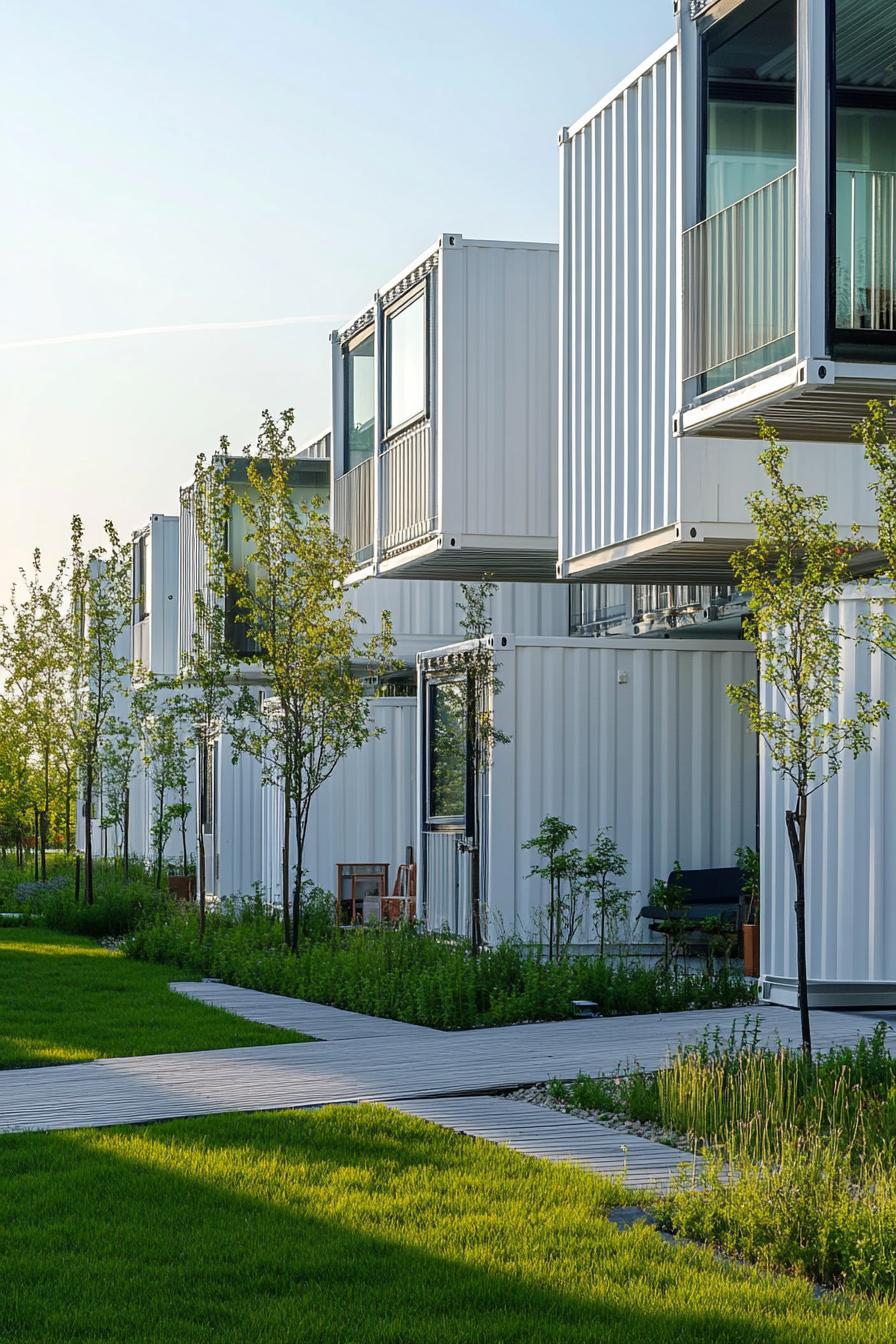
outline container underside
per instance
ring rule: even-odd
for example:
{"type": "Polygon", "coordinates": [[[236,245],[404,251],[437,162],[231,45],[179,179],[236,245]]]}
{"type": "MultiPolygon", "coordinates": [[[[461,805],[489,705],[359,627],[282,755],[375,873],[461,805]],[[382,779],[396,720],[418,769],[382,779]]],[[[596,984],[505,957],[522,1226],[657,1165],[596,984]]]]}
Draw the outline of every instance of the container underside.
{"type": "MultiPolygon", "coordinates": [[[[808,988],[809,1008],[896,1008],[896,981],[810,980],[808,988]]],[[[762,976],[759,982],[761,1002],[794,1008],[798,1007],[797,985],[794,977],[762,976]]]]}

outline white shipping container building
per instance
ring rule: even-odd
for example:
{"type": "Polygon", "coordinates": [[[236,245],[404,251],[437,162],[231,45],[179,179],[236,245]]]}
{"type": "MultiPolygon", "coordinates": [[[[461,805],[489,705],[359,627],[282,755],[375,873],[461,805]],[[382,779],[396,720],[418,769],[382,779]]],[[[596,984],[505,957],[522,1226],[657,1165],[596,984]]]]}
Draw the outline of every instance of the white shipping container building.
{"type": "MultiPolygon", "coordinates": [[[[847,755],[840,773],[830,780],[810,799],[806,872],[807,953],[810,1007],[884,1006],[896,1004],[896,836],[892,821],[896,807],[896,713],[872,735],[872,751],[854,760],[847,755]]],[[[761,995],[766,1001],[797,1006],[793,871],[784,814],[794,803],[792,787],[772,770],[765,750],[760,753],[761,885],[761,995]]],[[[843,690],[835,708],[838,717],[854,714],[856,690],[896,707],[896,663],[858,637],[861,619],[869,614],[868,594],[855,589],[846,593],[830,618],[848,634],[842,645],[843,690]]],[[[896,600],[885,603],[891,617],[896,616],[896,600]]]]}
{"type": "MultiPolygon", "coordinates": [[[[547,900],[546,883],[526,876],[538,856],[520,847],[537,832],[544,816],[556,815],[578,827],[577,844],[589,846],[599,828],[609,827],[630,865],[622,885],[639,892],[630,911],[633,923],[655,877],[666,878],[677,858],[685,869],[731,866],[738,846],[756,844],[756,742],[726,697],[725,686],[755,678],[756,664],[752,648],[741,641],[557,640],[496,635],[492,637],[502,689],[494,701],[495,726],[510,736],[509,744],[496,743],[482,788],[482,898],[485,935],[492,943],[507,935],[533,939],[547,900]]],[[[438,758],[442,742],[463,752],[463,718],[455,734],[444,732],[451,683],[457,681],[456,647],[421,655],[419,660],[420,886],[428,927],[470,933],[469,855],[463,849],[472,780],[451,802],[444,803],[445,781],[453,779],[450,760],[438,758]]],[[[593,944],[593,930],[582,928],[579,945],[593,944]]],[[[650,940],[646,929],[634,931],[636,941],[650,940]]]]}
{"type": "Polygon", "coordinates": [[[334,531],[350,540],[360,575],[385,574],[439,578],[479,578],[487,570],[499,577],[526,580],[550,579],[555,575],[557,514],[557,245],[468,239],[448,233],[374,294],[372,304],[333,337],[333,432],[331,505],[334,531]]]}
{"type": "MultiPolygon", "coordinates": [[[[869,395],[893,395],[893,346],[868,353],[846,337],[887,340],[866,313],[837,321],[865,330],[826,335],[825,234],[828,226],[824,6],[816,0],[797,0],[796,44],[783,2],[755,34],[737,3],[678,7],[678,33],[561,134],[560,349],[560,574],[568,578],[600,574],[608,579],[729,581],[728,556],[751,536],[745,497],[761,484],[755,416],[763,413],[791,444],[790,472],[809,489],[835,499],[838,519],[873,531],[875,521],[862,449],[850,436],[869,395]],[[754,108],[766,100],[790,118],[779,134],[754,108]],[[731,81],[729,71],[760,61],[754,80],[731,81]]],[[[881,164],[847,162],[840,153],[836,192],[876,190],[890,207],[896,174],[864,171],[881,164]]],[[[858,0],[842,14],[863,12],[888,51],[887,6],[858,0]]],[[[883,253],[884,239],[856,239],[862,259],[883,253]]],[[[870,66],[845,72],[850,83],[875,83],[870,66]]],[[[892,300],[887,298],[886,328],[891,328],[892,300]]],[[[843,221],[841,251],[850,247],[843,221]]]]}

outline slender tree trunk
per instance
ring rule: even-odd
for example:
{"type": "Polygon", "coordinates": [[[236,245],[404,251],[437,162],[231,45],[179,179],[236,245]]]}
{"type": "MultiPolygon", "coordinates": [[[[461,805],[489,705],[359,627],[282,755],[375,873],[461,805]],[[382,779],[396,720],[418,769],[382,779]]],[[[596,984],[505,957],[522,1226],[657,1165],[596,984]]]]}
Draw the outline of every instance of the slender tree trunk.
{"type": "Polygon", "coordinates": [[[50,796],[49,781],[49,745],[44,746],[44,805],[41,816],[40,827],[41,855],[41,873],[42,881],[47,882],[47,863],[46,856],[48,833],[50,796]]]}
{"type": "Polygon", "coordinates": [[[129,881],[129,837],[130,815],[130,794],[129,785],[124,789],[122,820],[122,843],[123,873],[125,882],[129,881]]]}
{"type": "MultiPolygon", "coordinates": [[[[183,871],[184,875],[187,876],[188,866],[187,833],[187,818],[185,810],[181,813],[181,831],[182,849],[183,871]]],[[[185,795],[181,794],[182,807],[185,807],[185,795]]]]}
{"type": "Polygon", "coordinates": [[[88,750],[87,758],[85,764],[85,796],[84,800],[85,816],[84,873],[85,903],[89,905],[93,903],[93,847],[92,824],[93,798],[93,762],[92,751],[88,750]]]}
{"type": "Polygon", "coordinates": [[[67,857],[70,853],[71,849],[71,810],[72,806],[71,785],[71,770],[70,766],[66,766],[65,775],[65,852],[67,857]]]}
{"type": "Polygon", "coordinates": [[[798,799],[796,810],[786,812],[786,823],[794,870],[796,894],[794,906],[796,930],[798,999],[802,1041],[802,1051],[807,1058],[811,1058],[812,1048],[809,1010],[805,913],[805,865],[807,822],[807,798],[801,795],[798,799]]]}
{"type": "Polygon", "coordinates": [[[479,775],[477,755],[478,735],[476,718],[477,698],[477,689],[474,676],[469,676],[467,688],[467,748],[468,758],[472,763],[472,811],[469,852],[470,866],[470,936],[472,956],[478,957],[482,946],[481,896],[480,832],[479,801],[479,775]]]}
{"type": "Polygon", "coordinates": [[[199,916],[199,922],[198,937],[200,942],[204,938],[206,923],[206,892],[204,820],[201,816],[197,834],[197,873],[199,916]]]}
{"type": "Polygon", "coordinates": [[[80,901],[81,874],[81,854],[77,850],[75,858],[74,887],[74,900],[76,904],[80,901]]]}
{"type": "Polygon", "coordinates": [[[302,924],[302,888],[303,870],[304,830],[302,814],[302,809],[298,804],[295,809],[296,865],[293,883],[292,906],[291,949],[294,954],[298,952],[299,935],[302,924]]]}
{"type": "Polygon", "coordinates": [[[281,857],[281,893],[283,928],[284,941],[288,947],[292,946],[290,923],[290,847],[291,805],[290,788],[286,776],[284,776],[283,787],[284,806],[283,817],[283,839],[281,857]]]}
{"type": "Polygon", "coordinates": [[[33,856],[34,878],[35,882],[39,880],[39,809],[36,803],[33,805],[34,821],[34,849],[33,856]]]}
{"type": "Polygon", "coordinates": [[[47,851],[49,820],[49,815],[47,811],[43,810],[40,815],[41,862],[41,881],[47,882],[47,851]]]}

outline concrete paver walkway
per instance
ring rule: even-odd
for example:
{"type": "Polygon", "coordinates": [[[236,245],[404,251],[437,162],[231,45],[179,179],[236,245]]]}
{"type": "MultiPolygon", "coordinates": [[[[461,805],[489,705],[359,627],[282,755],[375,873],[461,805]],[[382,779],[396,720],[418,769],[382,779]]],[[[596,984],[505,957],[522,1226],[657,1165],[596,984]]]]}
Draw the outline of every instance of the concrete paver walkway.
{"type": "MultiPolygon", "coordinates": [[[[657,1068],[680,1042],[698,1040],[706,1030],[739,1030],[748,1014],[759,1021],[762,1041],[797,1043],[798,1017],[787,1009],[763,1007],[569,1021],[447,1033],[205,981],[173,985],[178,991],[262,1021],[276,1021],[320,1038],[310,1043],[99,1060],[91,1063],[0,1071],[0,1131],[43,1130],[105,1125],[226,1112],[315,1106],[373,1100],[392,1102],[451,1097],[507,1090],[556,1077],[570,1080],[580,1071],[605,1075],[634,1060],[647,1069],[657,1068]]],[[[850,1043],[874,1030],[874,1020],[829,1012],[812,1013],[817,1048],[850,1043]]]]}

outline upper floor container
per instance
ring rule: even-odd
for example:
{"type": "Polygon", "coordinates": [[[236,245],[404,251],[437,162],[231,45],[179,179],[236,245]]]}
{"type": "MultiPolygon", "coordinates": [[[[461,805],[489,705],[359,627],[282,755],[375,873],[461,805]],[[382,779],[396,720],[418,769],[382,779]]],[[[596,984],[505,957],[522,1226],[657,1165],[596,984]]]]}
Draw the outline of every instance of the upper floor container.
{"type": "Polygon", "coordinates": [[[360,576],[379,574],[450,579],[481,577],[484,572],[525,580],[553,578],[556,560],[557,250],[556,245],[472,240],[445,233],[436,244],[374,295],[372,305],[332,337],[333,379],[332,511],[334,529],[351,541],[360,576]]]}
{"type": "Polygon", "coordinates": [[[141,670],[158,676],[172,676],[178,672],[178,594],[179,518],[154,513],[145,527],[132,534],[132,602],[131,647],[134,672],[138,675],[141,670]]]}
{"type": "Polygon", "coordinates": [[[896,392],[896,323],[893,319],[894,233],[890,226],[896,138],[891,132],[896,26],[875,0],[681,0],[677,34],[561,136],[560,573],[569,578],[607,571],[617,580],[726,582],[729,556],[753,535],[745,497],[760,484],[756,416],[765,415],[792,445],[790,470],[808,489],[835,498],[838,520],[874,532],[868,472],[851,430],[870,396],[896,392]]]}
{"type": "Polygon", "coordinates": [[[896,391],[896,24],[891,4],[873,0],[706,0],[681,7],[681,229],[680,395],[677,428],[680,433],[743,435],[761,410],[790,438],[847,440],[869,397],[896,391]]]}

